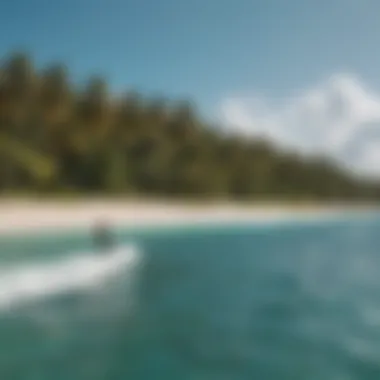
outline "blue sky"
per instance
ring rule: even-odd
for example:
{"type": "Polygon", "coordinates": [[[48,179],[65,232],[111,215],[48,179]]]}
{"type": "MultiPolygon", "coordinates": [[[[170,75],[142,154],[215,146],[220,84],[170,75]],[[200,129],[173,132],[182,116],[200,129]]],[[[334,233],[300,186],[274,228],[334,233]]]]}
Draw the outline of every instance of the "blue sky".
{"type": "Polygon", "coordinates": [[[66,61],[75,78],[85,78],[91,73],[103,73],[117,90],[134,86],[147,90],[160,91],[170,94],[190,95],[202,104],[211,105],[224,95],[237,92],[261,91],[276,96],[304,87],[338,70],[348,70],[356,72],[380,87],[380,59],[378,38],[380,31],[378,20],[380,5],[368,0],[150,0],[14,0],[0,2],[0,54],[4,55],[15,48],[25,48],[33,54],[38,63],[60,60],[66,61]]]}
{"type": "MultiPolygon", "coordinates": [[[[243,125],[245,129],[258,120],[256,111],[281,114],[289,99],[307,97],[318,88],[325,94],[330,90],[338,97],[347,80],[361,92],[365,83],[370,85],[372,92],[380,91],[380,25],[379,20],[380,2],[372,0],[137,0],[14,0],[0,2],[0,55],[4,56],[16,48],[30,51],[38,66],[59,60],[67,63],[73,79],[79,82],[92,74],[102,74],[116,91],[135,88],[151,94],[165,94],[170,97],[183,96],[195,100],[203,112],[209,115],[223,116],[226,122],[243,125]],[[241,114],[245,108],[245,122],[225,111],[232,103],[241,114]],[[280,101],[280,109],[270,105],[280,101]]],[[[374,95],[365,90],[368,102],[374,95]]]]}

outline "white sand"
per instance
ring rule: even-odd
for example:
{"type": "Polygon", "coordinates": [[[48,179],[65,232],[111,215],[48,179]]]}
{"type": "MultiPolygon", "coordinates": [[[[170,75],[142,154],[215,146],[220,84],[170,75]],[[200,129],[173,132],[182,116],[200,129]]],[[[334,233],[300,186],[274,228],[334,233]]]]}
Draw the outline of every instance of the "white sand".
{"type": "MultiPolygon", "coordinates": [[[[23,201],[0,201],[0,234],[7,234],[63,229],[84,228],[91,227],[96,221],[101,220],[115,226],[147,226],[180,225],[206,223],[224,223],[246,221],[265,221],[278,220],[284,218],[303,218],[307,219],[331,215],[349,210],[358,210],[358,207],[339,205],[322,207],[282,206],[255,205],[215,204],[186,204],[158,202],[124,201],[101,201],[97,200],[91,201],[23,201]]],[[[359,210],[368,210],[368,207],[360,206],[359,210]]]]}

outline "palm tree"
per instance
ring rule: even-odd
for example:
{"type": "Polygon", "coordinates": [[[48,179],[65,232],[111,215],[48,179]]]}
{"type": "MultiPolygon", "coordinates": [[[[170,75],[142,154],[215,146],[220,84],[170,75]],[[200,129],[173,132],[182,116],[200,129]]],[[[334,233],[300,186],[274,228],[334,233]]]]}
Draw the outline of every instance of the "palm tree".
{"type": "Polygon", "coordinates": [[[77,101],[75,127],[75,131],[73,131],[74,139],[74,143],[81,152],[88,152],[96,148],[110,132],[114,124],[112,108],[108,98],[108,92],[106,82],[98,77],[93,77],[88,83],[83,94],[77,101]]]}
{"type": "Polygon", "coordinates": [[[145,111],[143,101],[139,93],[135,92],[130,92],[121,97],[121,98],[117,105],[117,109],[115,127],[116,128],[115,133],[117,134],[118,138],[128,145],[133,144],[136,140],[141,138],[144,134],[144,125],[145,121],[144,119],[145,111]]]}
{"type": "Polygon", "coordinates": [[[8,129],[12,129],[12,133],[19,132],[21,124],[27,120],[28,121],[29,113],[34,104],[35,97],[34,97],[37,87],[37,78],[32,63],[27,55],[22,53],[14,54],[8,61],[6,61],[2,71],[1,92],[2,107],[1,108],[2,115],[1,119],[7,124],[8,129]]]}
{"type": "Polygon", "coordinates": [[[1,71],[0,94],[0,126],[1,130],[0,141],[0,150],[3,157],[7,159],[2,162],[2,171],[6,178],[5,182],[10,186],[17,186],[18,180],[22,174],[26,172],[39,182],[48,180],[55,174],[54,164],[50,158],[46,157],[38,152],[33,145],[33,115],[32,111],[36,104],[36,94],[38,86],[38,80],[32,64],[27,55],[22,53],[18,53],[11,57],[4,65],[1,71]]]}
{"type": "Polygon", "coordinates": [[[66,68],[61,65],[53,65],[42,73],[39,98],[39,106],[42,122],[50,127],[54,127],[65,122],[67,122],[70,116],[72,109],[71,110],[73,100],[69,82],[68,83],[66,68]]]}

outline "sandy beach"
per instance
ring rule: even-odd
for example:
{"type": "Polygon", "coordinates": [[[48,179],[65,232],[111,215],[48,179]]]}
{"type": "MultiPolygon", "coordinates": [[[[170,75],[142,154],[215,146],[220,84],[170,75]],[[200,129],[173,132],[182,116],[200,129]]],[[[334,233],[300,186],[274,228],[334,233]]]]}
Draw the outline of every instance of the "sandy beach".
{"type": "Polygon", "coordinates": [[[368,206],[338,205],[316,206],[261,204],[252,205],[219,203],[193,203],[189,204],[176,202],[120,201],[91,200],[87,201],[51,201],[21,200],[9,201],[0,201],[0,234],[10,235],[9,234],[39,231],[85,228],[89,227],[99,220],[105,221],[114,227],[149,226],[149,227],[208,223],[224,223],[244,221],[263,221],[278,220],[284,218],[312,218],[331,215],[348,211],[367,211],[372,208],[368,206]]]}

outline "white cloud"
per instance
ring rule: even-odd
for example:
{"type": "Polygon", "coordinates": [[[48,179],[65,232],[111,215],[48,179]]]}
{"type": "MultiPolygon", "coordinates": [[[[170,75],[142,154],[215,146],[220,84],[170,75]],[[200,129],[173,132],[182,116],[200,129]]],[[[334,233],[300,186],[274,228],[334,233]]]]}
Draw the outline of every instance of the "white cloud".
{"type": "Polygon", "coordinates": [[[331,77],[323,84],[302,92],[296,96],[275,102],[259,96],[247,97],[231,97],[224,100],[220,107],[220,114],[224,127],[227,132],[266,137],[286,147],[295,148],[304,153],[317,153],[327,154],[363,174],[380,175],[380,95],[368,89],[359,79],[352,75],[340,74],[331,77]]]}

